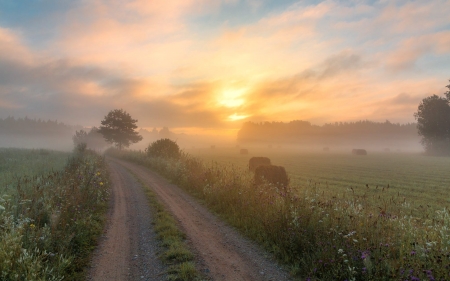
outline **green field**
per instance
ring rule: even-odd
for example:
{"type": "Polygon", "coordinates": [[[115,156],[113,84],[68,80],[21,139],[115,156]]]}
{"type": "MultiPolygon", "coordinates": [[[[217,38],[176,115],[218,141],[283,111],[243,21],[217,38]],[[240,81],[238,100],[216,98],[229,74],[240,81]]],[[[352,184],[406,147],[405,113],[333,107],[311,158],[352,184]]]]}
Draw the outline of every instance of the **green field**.
{"type": "Polygon", "coordinates": [[[0,194],[6,193],[6,190],[11,190],[10,185],[23,177],[31,177],[46,174],[52,171],[61,171],[65,166],[69,157],[70,153],[37,149],[30,150],[28,149],[4,148],[0,148],[0,194]]]}
{"type": "Polygon", "coordinates": [[[366,156],[355,156],[350,153],[296,152],[279,149],[249,149],[249,155],[239,155],[239,148],[217,148],[215,149],[204,149],[188,150],[187,152],[208,162],[216,162],[220,164],[232,164],[240,168],[246,169],[250,158],[254,156],[262,156],[269,157],[273,165],[279,165],[284,166],[291,180],[291,187],[310,185],[315,185],[335,191],[347,191],[351,186],[354,190],[355,194],[373,196],[377,196],[381,194],[404,197],[419,204],[432,204],[439,208],[450,207],[450,157],[430,157],[417,153],[370,153],[366,156]]]}

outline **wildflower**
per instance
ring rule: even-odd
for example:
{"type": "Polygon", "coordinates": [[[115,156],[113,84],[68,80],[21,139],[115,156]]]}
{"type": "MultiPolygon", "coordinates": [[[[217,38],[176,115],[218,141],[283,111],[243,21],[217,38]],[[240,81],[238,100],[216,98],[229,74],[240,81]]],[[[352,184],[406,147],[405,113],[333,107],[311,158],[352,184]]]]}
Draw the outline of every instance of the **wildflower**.
{"type": "Polygon", "coordinates": [[[103,186],[104,185],[103,182],[98,183],[101,185],[99,186],[103,186]]]}
{"type": "Polygon", "coordinates": [[[338,252],[340,254],[341,254],[345,251],[343,249],[339,249],[338,252]]]}
{"type": "Polygon", "coordinates": [[[32,229],[36,228],[35,227],[35,225],[33,223],[28,226],[32,229]]]}
{"type": "Polygon", "coordinates": [[[97,176],[100,176],[102,174],[99,172],[97,172],[97,176]]]}
{"type": "Polygon", "coordinates": [[[364,251],[361,256],[362,261],[363,260],[369,257],[370,253],[369,251],[364,251]]]}
{"type": "Polygon", "coordinates": [[[417,253],[415,251],[410,251],[412,252],[409,254],[414,255],[417,253]]]}

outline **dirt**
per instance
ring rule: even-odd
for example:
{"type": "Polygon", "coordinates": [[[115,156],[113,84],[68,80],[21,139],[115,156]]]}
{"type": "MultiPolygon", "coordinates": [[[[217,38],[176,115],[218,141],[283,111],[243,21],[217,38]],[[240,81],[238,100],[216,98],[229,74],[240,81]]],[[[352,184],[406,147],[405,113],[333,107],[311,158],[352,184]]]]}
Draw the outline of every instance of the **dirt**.
{"type": "Polygon", "coordinates": [[[262,250],[254,243],[240,235],[237,231],[223,222],[177,186],[172,184],[156,173],[144,167],[131,163],[114,159],[108,159],[113,185],[113,210],[110,215],[110,222],[105,237],[101,242],[93,261],[93,267],[89,276],[90,280],[164,280],[164,268],[156,257],[159,248],[155,239],[151,224],[151,217],[142,188],[129,172],[131,171],[157,194],[158,198],[175,217],[186,234],[189,245],[196,255],[200,269],[209,280],[290,280],[288,273],[283,270],[262,250]],[[144,274],[142,267],[154,267],[159,269],[144,274]],[[148,248],[146,256],[141,256],[142,248],[148,248]]]}

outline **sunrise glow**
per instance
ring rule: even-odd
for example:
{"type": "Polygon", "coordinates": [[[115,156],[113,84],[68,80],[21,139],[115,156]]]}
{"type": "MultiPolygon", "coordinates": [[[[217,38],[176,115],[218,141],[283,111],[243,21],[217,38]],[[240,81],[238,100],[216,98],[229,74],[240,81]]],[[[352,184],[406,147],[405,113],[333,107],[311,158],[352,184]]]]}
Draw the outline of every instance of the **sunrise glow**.
{"type": "Polygon", "coordinates": [[[66,1],[49,0],[33,2],[7,1],[0,5],[0,70],[3,74],[0,83],[0,119],[10,116],[49,119],[95,127],[107,112],[115,108],[123,108],[139,121],[139,127],[189,128],[199,133],[211,130],[237,130],[246,122],[306,120],[319,125],[329,122],[364,120],[402,122],[415,122],[413,114],[424,97],[445,92],[450,70],[450,2],[445,0],[345,1],[330,0],[284,1],[208,1],[200,0],[148,1],[140,0],[110,1],[104,0],[66,1]]]}
{"type": "Polygon", "coordinates": [[[230,108],[238,107],[243,105],[245,101],[244,96],[246,89],[228,89],[230,90],[225,90],[220,94],[219,99],[219,104],[224,106],[230,108]]]}
{"type": "Polygon", "coordinates": [[[235,121],[244,119],[250,116],[248,115],[239,115],[235,113],[234,114],[229,116],[228,118],[232,121],[235,121]]]}

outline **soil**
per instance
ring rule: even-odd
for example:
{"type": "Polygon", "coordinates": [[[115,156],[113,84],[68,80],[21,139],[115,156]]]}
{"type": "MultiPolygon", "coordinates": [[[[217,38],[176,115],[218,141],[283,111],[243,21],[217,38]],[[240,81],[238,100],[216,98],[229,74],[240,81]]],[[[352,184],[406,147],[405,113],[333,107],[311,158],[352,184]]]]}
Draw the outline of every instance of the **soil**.
{"type": "Polygon", "coordinates": [[[196,256],[199,267],[208,280],[272,280],[277,281],[290,280],[289,274],[280,267],[257,245],[241,235],[234,229],[219,219],[185,192],[156,173],[144,167],[128,162],[115,159],[108,159],[113,187],[113,198],[108,227],[94,256],[88,280],[165,280],[164,267],[158,259],[157,254],[160,249],[151,225],[151,216],[146,197],[141,186],[130,173],[131,170],[137,177],[154,191],[160,201],[173,215],[186,235],[189,246],[196,256]]]}

